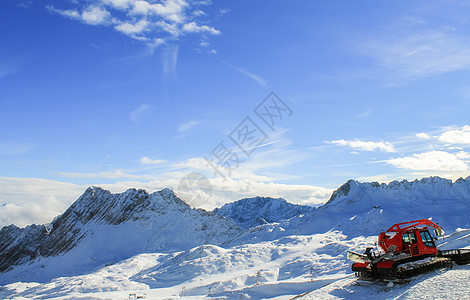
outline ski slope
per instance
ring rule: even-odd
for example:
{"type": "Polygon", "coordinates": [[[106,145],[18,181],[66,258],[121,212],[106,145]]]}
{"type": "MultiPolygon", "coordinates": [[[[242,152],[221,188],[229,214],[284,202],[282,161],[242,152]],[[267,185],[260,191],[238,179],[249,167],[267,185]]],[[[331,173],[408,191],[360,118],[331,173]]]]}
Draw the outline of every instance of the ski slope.
{"type": "MultiPolygon", "coordinates": [[[[350,262],[346,260],[346,251],[351,248],[362,249],[374,243],[376,237],[357,237],[349,240],[342,232],[333,231],[323,234],[317,234],[309,236],[289,236],[277,240],[253,244],[248,244],[227,248],[211,245],[204,245],[187,250],[169,254],[155,253],[138,255],[124,261],[100,268],[89,274],[57,278],[44,283],[18,282],[3,286],[0,292],[0,298],[17,299],[127,299],[134,295],[154,299],[288,299],[309,292],[297,299],[370,299],[371,295],[383,299],[428,299],[432,298],[467,299],[469,292],[470,266],[456,266],[447,272],[439,271],[421,275],[407,282],[393,285],[381,282],[370,283],[357,280],[350,270],[350,262]]],[[[448,246],[464,247],[470,245],[470,230],[461,229],[445,239],[441,247],[448,246]]]]}

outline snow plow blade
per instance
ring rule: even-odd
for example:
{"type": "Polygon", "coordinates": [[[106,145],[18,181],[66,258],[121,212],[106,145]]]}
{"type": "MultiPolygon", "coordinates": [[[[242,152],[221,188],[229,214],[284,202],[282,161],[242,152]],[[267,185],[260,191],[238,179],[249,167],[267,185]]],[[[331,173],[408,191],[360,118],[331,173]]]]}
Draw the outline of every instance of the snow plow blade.
{"type": "Polygon", "coordinates": [[[455,249],[453,250],[443,250],[439,251],[438,256],[443,257],[449,258],[454,262],[459,265],[469,264],[470,262],[470,249],[455,249]]]}
{"type": "Polygon", "coordinates": [[[354,262],[360,263],[371,262],[365,254],[360,254],[352,251],[348,251],[347,254],[347,259],[348,259],[354,262]]]}

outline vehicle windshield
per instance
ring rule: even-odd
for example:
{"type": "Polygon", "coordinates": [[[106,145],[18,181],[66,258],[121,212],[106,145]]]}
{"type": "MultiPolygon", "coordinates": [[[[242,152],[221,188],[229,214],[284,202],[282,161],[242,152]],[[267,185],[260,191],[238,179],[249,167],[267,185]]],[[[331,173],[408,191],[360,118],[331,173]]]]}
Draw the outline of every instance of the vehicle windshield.
{"type": "Polygon", "coordinates": [[[414,232],[409,232],[411,233],[405,233],[402,235],[402,239],[404,243],[408,244],[412,244],[416,242],[416,236],[414,232]]]}
{"type": "Polygon", "coordinates": [[[428,231],[422,231],[420,232],[421,238],[422,240],[425,245],[429,247],[435,247],[435,245],[433,239],[428,231]]]}

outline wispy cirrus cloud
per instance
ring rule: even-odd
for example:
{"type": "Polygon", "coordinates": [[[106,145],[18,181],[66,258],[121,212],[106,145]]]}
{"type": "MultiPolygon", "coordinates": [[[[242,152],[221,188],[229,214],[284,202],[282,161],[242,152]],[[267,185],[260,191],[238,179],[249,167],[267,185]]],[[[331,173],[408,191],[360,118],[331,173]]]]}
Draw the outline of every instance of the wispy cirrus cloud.
{"type": "Polygon", "coordinates": [[[31,145],[23,143],[11,142],[2,142],[4,143],[0,143],[0,155],[15,155],[24,154],[28,152],[31,148],[31,145]]]}
{"type": "Polygon", "coordinates": [[[366,47],[368,52],[376,59],[379,65],[385,67],[394,71],[397,76],[408,79],[416,79],[423,78],[443,73],[470,68],[470,39],[466,37],[454,35],[449,29],[442,29],[441,32],[415,32],[405,36],[399,35],[386,38],[372,42],[366,47]]]}
{"type": "Polygon", "coordinates": [[[374,64],[377,69],[369,72],[377,75],[377,71],[390,85],[420,79],[460,70],[468,70],[470,66],[470,38],[466,33],[467,23],[466,16],[469,7],[461,1],[436,1],[423,7],[423,3],[415,3],[409,6],[409,9],[390,21],[384,22],[379,26],[369,30],[366,34],[362,33],[355,41],[358,50],[374,59],[374,64]]]}
{"type": "Polygon", "coordinates": [[[220,61],[232,69],[253,80],[263,87],[269,87],[269,86],[265,79],[258,75],[250,72],[245,69],[235,66],[229,63],[222,60],[220,61]]]}
{"type": "Polygon", "coordinates": [[[134,122],[138,122],[143,116],[145,113],[150,107],[151,106],[147,104],[143,104],[129,114],[129,119],[134,122]]]}
{"type": "Polygon", "coordinates": [[[57,172],[55,174],[66,178],[83,179],[126,179],[147,180],[151,180],[156,178],[156,175],[147,174],[141,175],[136,175],[121,169],[113,169],[115,170],[96,172],[57,172]]]}
{"type": "Polygon", "coordinates": [[[162,54],[162,60],[163,74],[165,82],[166,83],[177,80],[177,75],[176,68],[178,59],[179,47],[178,45],[168,45],[163,49],[162,54]]]}
{"type": "Polygon", "coordinates": [[[188,131],[192,128],[201,123],[198,121],[191,120],[191,121],[186,122],[182,124],[178,127],[178,132],[180,133],[184,133],[188,131]]]}
{"type": "Polygon", "coordinates": [[[71,19],[76,20],[88,25],[101,26],[110,27],[134,39],[145,42],[151,47],[155,47],[170,40],[175,40],[182,36],[190,34],[195,34],[206,37],[212,35],[218,35],[222,32],[208,24],[207,14],[201,9],[210,2],[200,1],[170,0],[155,1],[147,0],[98,0],[94,1],[78,0],[70,3],[68,7],[59,8],[51,5],[47,6],[50,11],[71,19]]]}

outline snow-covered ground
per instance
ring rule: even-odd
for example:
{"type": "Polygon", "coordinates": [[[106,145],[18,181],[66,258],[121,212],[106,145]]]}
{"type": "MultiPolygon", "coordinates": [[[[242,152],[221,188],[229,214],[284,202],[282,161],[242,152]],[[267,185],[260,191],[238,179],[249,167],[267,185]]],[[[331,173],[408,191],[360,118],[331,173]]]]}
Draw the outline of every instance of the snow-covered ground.
{"type": "MultiPolygon", "coordinates": [[[[370,283],[357,280],[350,270],[350,262],[346,260],[346,250],[351,249],[362,249],[374,243],[376,236],[349,239],[338,230],[325,233],[306,236],[288,236],[277,240],[251,244],[247,244],[226,248],[210,245],[204,245],[184,251],[167,254],[141,254],[121,262],[100,268],[89,274],[76,276],[57,278],[44,283],[24,282],[13,283],[2,287],[0,291],[0,299],[42,299],[46,298],[67,299],[126,299],[138,296],[153,299],[289,299],[305,293],[300,299],[368,299],[375,296],[381,299],[426,299],[435,298],[464,299],[469,297],[470,266],[456,266],[447,272],[437,271],[419,276],[407,282],[391,286],[381,282],[370,283]]],[[[470,245],[470,230],[461,230],[444,239],[444,246],[463,247],[470,245]]]]}
{"type": "Polygon", "coordinates": [[[395,284],[389,284],[381,282],[374,282],[372,283],[360,281],[352,277],[339,280],[320,288],[307,293],[297,299],[361,299],[456,299],[470,299],[470,293],[468,285],[470,278],[470,265],[461,266],[455,265],[452,270],[444,271],[438,270],[418,276],[405,283],[395,284]]]}

